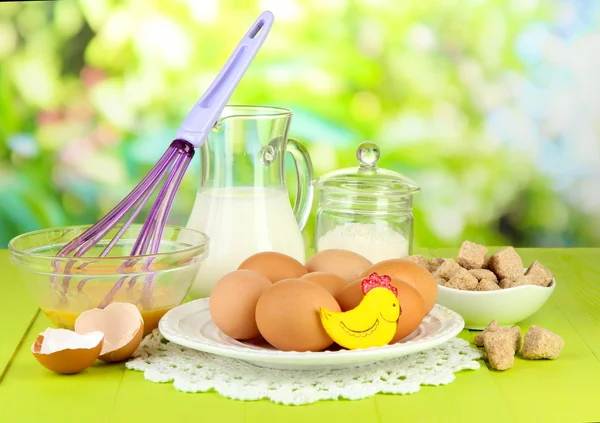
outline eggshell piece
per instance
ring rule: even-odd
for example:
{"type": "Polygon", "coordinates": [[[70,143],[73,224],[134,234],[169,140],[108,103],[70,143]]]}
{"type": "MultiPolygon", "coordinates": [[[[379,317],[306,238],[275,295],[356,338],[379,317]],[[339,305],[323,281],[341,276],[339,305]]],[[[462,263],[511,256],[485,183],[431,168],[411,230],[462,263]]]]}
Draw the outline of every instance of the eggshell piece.
{"type": "Polygon", "coordinates": [[[341,277],[332,273],[324,272],[313,272],[305,275],[299,279],[308,280],[326,289],[329,293],[335,297],[338,293],[349,284],[341,277]]]}
{"type": "Polygon", "coordinates": [[[48,328],[37,337],[31,348],[32,354],[40,364],[50,370],[60,374],[73,374],[78,373],[90,367],[99,357],[103,346],[104,334],[98,331],[94,331],[84,335],[65,329],[58,329],[48,328]]]}
{"type": "Polygon", "coordinates": [[[104,344],[99,359],[106,362],[118,362],[123,361],[130,357],[136,350],[141,342],[144,330],[144,323],[141,314],[135,305],[127,303],[114,302],[102,309],[97,308],[85,311],[76,319],[74,328],[76,333],[85,334],[94,331],[99,331],[104,333],[104,344]]]}
{"type": "Polygon", "coordinates": [[[311,257],[306,263],[306,267],[310,273],[315,272],[326,272],[335,274],[341,277],[349,283],[360,277],[365,270],[373,265],[373,263],[361,255],[348,250],[336,249],[329,249],[320,251],[311,257]]]}
{"type": "Polygon", "coordinates": [[[260,273],[269,279],[273,283],[290,278],[299,278],[308,272],[305,266],[294,258],[284,254],[276,252],[262,252],[253,255],[244,260],[239,266],[237,270],[253,270],[260,273]]]}
{"type": "Polygon", "coordinates": [[[258,301],[256,308],[256,322],[261,334],[268,343],[283,351],[320,351],[330,346],[333,342],[321,324],[319,309],[321,306],[333,312],[339,312],[340,308],[333,296],[324,288],[308,280],[298,279],[286,279],[274,284],[263,292],[258,301]]]}
{"type": "Polygon", "coordinates": [[[380,275],[387,275],[395,280],[405,282],[409,284],[415,288],[423,298],[425,305],[425,313],[423,317],[429,313],[436,303],[438,294],[438,286],[435,279],[429,271],[423,267],[411,261],[404,259],[391,259],[377,263],[363,272],[360,277],[363,278],[367,277],[374,272],[380,275]]]}
{"type": "MultiPolygon", "coordinates": [[[[401,312],[398,320],[396,332],[390,343],[394,343],[404,338],[413,332],[421,323],[425,314],[425,305],[423,299],[417,290],[407,283],[392,279],[391,283],[398,291],[398,300],[400,304],[401,312]]],[[[336,297],[342,311],[347,311],[353,309],[358,306],[364,297],[361,287],[362,279],[358,279],[350,284],[339,293],[336,297]]]]}
{"type": "Polygon", "coordinates": [[[209,309],[212,320],[223,333],[232,338],[240,340],[249,340],[259,337],[260,333],[255,318],[256,304],[263,291],[272,285],[271,281],[261,274],[255,271],[244,269],[231,272],[222,277],[215,285],[210,296],[209,309]]]}

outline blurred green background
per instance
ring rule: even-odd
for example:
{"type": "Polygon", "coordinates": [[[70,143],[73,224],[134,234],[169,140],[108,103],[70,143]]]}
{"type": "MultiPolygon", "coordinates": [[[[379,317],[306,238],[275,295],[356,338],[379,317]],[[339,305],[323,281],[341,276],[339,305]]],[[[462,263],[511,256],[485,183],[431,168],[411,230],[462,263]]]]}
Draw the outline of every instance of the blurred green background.
{"type": "MultiPolygon", "coordinates": [[[[415,198],[415,245],[433,247],[458,245],[464,238],[487,244],[548,247],[571,246],[600,246],[600,78],[600,2],[541,0],[421,0],[415,3],[390,0],[288,0],[252,1],[182,0],[64,0],[57,2],[0,2],[0,248],[17,234],[45,227],[94,222],[126,195],[165,150],[183,117],[211,82],[251,22],[264,9],[272,10],[277,19],[270,35],[229,103],[285,106],[294,112],[291,133],[310,150],[317,176],[338,168],[356,165],[355,148],[364,140],[377,141],[382,151],[381,166],[401,172],[417,181],[423,190],[415,198]]],[[[192,207],[198,183],[199,162],[196,158],[182,185],[170,222],[185,225],[192,207]]],[[[313,220],[304,234],[312,241],[313,220]]]]}

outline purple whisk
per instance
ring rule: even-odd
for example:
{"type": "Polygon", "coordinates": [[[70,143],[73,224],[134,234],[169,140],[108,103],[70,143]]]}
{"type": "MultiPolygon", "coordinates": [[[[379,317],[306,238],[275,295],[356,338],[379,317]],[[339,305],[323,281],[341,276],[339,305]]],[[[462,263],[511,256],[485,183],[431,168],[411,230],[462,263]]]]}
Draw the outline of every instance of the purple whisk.
{"type": "MultiPolygon", "coordinates": [[[[162,183],[161,187],[136,239],[130,253],[131,258],[119,269],[124,273],[124,268],[131,266],[142,260],[141,256],[157,254],[160,249],[162,237],[173,202],[184,175],[195,153],[195,149],[203,144],[226,104],[250,64],[265,40],[273,23],[273,14],[267,11],[262,13],[242,39],[215,80],[186,117],[182,123],[173,142],[151,170],[123,200],[96,223],[61,248],[57,255],[61,257],[77,257],[82,256],[97,244],[124,219],[126,219],[115,235],[104,248],[98,257],[106,257],[162,183]]],[[[110,292],[99,305],[101,309],[110,303],[116,293],[125,282],[128,276],[124,276],[115,284],[110,292]]],[[[150,295],[153,277],[152,273],[144,279],[144,295],[150,295]]],[[[143,270],[149,272],[154,257],[149,257],[143,265],[143,270]]],[[[65,294],[69,284],[70,275],[63,278],[63,289],[65,294]]],[[[72,261],[65,266],[65,274],[69,275],[72,261]]],[[[83,280],[77,287],[80,291],[85,283],[83,280]]],[[[54,267],[57,272],[61,269],[56,262],[54,267]]],[[[135,283],[133,278],[129,286],[135,283]]],[[[78,269],[85,267],[85,262],[78,269]]]]}
{"type": "Polygon", "coordinates": [[[125,215],[130,214],[126,221],[98,257],[105,257],[114,246],[150,198],[160,183],[167,177],[144,223],[130,254],[132,256],[158,253],[160,242],[168,214],[184,174],[194,156],[195,151],[192,144],[184,140],[177,139],[173,141],[167,150],[151,170],[121,202],[102,218],[83,233],[62,247],[58,254],[60,256],[69,256],[73,251],[75,256],[83,255],[100,241],[110,231],[116,226],[125,215]]]}

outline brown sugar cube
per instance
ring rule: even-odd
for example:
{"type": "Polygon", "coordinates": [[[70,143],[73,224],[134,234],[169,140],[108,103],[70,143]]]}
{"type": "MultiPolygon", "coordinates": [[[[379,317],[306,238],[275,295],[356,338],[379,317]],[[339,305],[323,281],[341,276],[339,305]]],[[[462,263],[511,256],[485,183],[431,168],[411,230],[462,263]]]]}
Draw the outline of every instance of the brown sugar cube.
{"type": "Polygon", "coordinates": [[[500,328],[501,331],[504,331],[510,334],[510,342],[515,353],[519,351],[522,345],[522,333],[520,327],[516,326],[512,326],[514,327],[506,328],[500,328]]]}
{"type": "Polygon", "coordinates": [[[493,281],[497,284],[498,284],[498,280],[496,276],[492,271],[485,269],[473,269],[468,271],[479,280],[485,279],[489,279],[493,281]]]}
{"type": "Polygon", "coordinates": [[[514,344],[513,344],[515,351],[516,352],[517,352],[521,349],[522,343],[522,333],[520,327],[516,326],[511,327],[507,330],[511,333],[514,344]]]}
{"type": "Polygon", "coordinates": [[[442,258],[430,258],[428,262],[428,266],[427,266],[430,272],[434,272],[436,270],[443,264],[445,260],[442,258]]]}
{"type": "Polygon", "coordinates": [[[419,254],[420,255],[412,255],[404,258],[408,260],[425,268],[428,269],[428,261],[424,256],[419,254]]]}
{"type": "Polygon", "coordinates": [[[522,338],[522,333],[520,328],[516,326],[509,328],[505,328],[498,325],[497,320],[493,320],[485,329],[474,337],[474,344],[479,347],[484,346],[484,338],[487,333],[492,332],[508,332],[511,336],[511,341],[515,352],[521,348],[522,338]]]}
{"type": "Polygon", "coordinates": [[[559,357],[560,352],[564,345],[564,340],[559,336],[546,329],[533,325],[532,325],[525,335],[521,355],[526,359],[555,359],[559,357]]]}
{"type": "Polygon", "coordinates": [[[449,259],[444,261],[438,268],[434,273],[434,276],[448,280],[457,272],[462,269],[454,259],[449,259]]]}
{"type": "Polygon", "coordinates": [[[530,275],[524,275],[516,279],[515,284],[516,286],[525,285],[537,285],[537,281],[530,275]]]}
{"type": "Polygon", "coordinates": [[[483,345],[485,349],[488,361],[491,367],[496,370],[503,371],[512,367],[514,363],[515,350],[514,345],[514,337],[510,330],[499,330],[501,331],[488,332],[483,337],[483,345]]]}
{"type": "Polygon", "coordinates": [[[549,270],[538,261],[536,259],[529,267],[525,273],[525,275],[531,277],[534,282],[533,284],[545,287],[549,286],[553,278],[553,273],[549,270]]]}
{"type": "Polygon", "coordinates": [[[449,280],[445,285],[447,287],[462,290],[474,290],[478,283],[477,279],[466,270],[462,269],[455,273],[449,280]]]}
{"type": "Polygon", "coordinates": [[[477,291],[484,291],[501,290],[501,289],[497,283],[490,279],[483,279],[478,282],[478,283],[474,290],[477,291]]]}
{"type": "Polygon", "coordinates": [[[502,328],[498,325],[497,320],[492,320],[488,325],[483,331],[479,333],[474,337],[474,341],[475,345],[479,347],[483,347],[483,336],[487,333],[496,331],[502,328]]]}
{"type": "Polygon", "coordinates": [[[503,289],[506,289],[521,286],[527,284],[527,279],[526,279],[522,276],[516,280],[507,279],[503,279],[499,282],[499,286],[503,289]]]}
{"type": "Polygon", "coordinates": [[[446,286],[445,285],[448,281],[442,278],[435,278],[437,284],[442,286],[446,286]]]}
{"type": "Polygon", "coordinates": [[[524,274],[523,264],[521,258],[513,247],[509,247],[502,249],[491,255],[488,265],[489,270],[494,272],[500,280],[505,279],[509,279],[516,280],[524,274]]]}
{"type": "Polygon", "coordinates": [[[480,269],[484,264],[487,253],[487,247],[467,241],[464,241],[460,248],[459,253],[456,260],[459,265],[466,269],[480,269]]]}
{"type": "Polygon", "coordinates": [[[488,268],[489,263],[489,260],[491,256],[489,255],[487,255],[484,261],[484,264],[482,265],[482,269],[488,269],[489,267],[488,268]]]}

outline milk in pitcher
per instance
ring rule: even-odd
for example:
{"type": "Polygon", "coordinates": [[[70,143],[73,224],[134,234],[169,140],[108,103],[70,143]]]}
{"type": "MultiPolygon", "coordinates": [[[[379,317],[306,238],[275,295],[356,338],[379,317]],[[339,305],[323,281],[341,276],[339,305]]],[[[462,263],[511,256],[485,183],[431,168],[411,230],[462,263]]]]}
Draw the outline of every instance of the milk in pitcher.
{"type": "Polygon", "coordinates": [[[224,275],[236,269],[248,257],[258,252],[275,251],[288,255],[303,263],[305,259],[305,248],[303,238],[291,207],[287,192],[278,188],[252,187],[201,188],[198,192],[187,227],[206,233],[209,238],[209,252],[188,294],[195,299],[209,296],[216,282],[224,275]]]}

